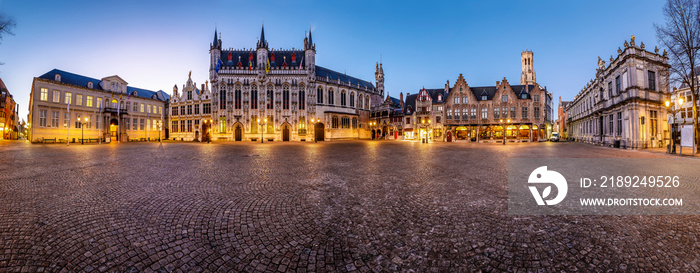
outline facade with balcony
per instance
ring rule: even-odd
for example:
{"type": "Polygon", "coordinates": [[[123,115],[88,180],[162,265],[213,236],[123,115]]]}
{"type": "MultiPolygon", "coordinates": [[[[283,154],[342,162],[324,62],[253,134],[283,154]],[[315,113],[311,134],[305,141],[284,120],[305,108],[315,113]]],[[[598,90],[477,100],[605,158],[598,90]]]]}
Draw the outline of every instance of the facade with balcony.
{"type": "Polygon", "coordinates": [[[205,141],[210,140],[213,120],[212,115],[211,93],[207,83],[201,85],[201,88],[197,88],[195,83],[191,80],[191,73],[182,89],[182,93],[179,93],[177,85],[173,87],[173,94],[169,104],[170,109],[169,114],[169,138],[174,140],[187,141],[205,141]]]}
{"type": "Polygon", "coordinates": [[[131,86],[118,75],[96,79],[56,69],[33,79],[29,107],[28,139],[33,142],[101,142],[140,140],[156,140],[162,137],[164,121],[167,116],[166,105],[170,95],[162,91],[152,91],[131,86]]]}

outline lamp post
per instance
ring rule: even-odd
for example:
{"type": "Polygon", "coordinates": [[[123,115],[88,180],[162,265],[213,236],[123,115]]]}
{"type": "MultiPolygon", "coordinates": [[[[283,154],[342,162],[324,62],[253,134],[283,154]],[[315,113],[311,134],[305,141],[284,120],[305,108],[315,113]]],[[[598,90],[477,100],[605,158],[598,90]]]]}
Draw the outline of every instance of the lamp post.
{"type": "Polygon", "coordinates": [[[259,126],[261,126],[261,143],[263,143],[264,142],[263,137],[264,137],[263,132],[264,128],[265,129],[264,125],[266,124],[267,120],[267,118],[264,119],[262,123],[258,117],[257,121],[259,126]]]}
{"type": "Polygon", "coordinates": [[[159,120],[158,119],[157,124],[159,131],[159,138],[161,145],[162,143],[162,122],[163,121],[159,120]]]}
{"type": "Polygon", "coordinates": [[[506,129],[510,121],[510,119],[507,119],[505,125],[503,119],[501,119],[500,122],[502,124],[503,130],[503,145],[505,145],[506,141],[506,129]]]}
{"type": "MultiPolygon", "coordinates": [[[[676,146],[675,139],[673,136],[673,128],[669,121],[669,124],[670,130],[669,130],[671,142],[672,144],[672,150],[670,150],[671,147],[667,147],[667,152],[670,153],[675,154],[676,152],[676,146]]],[[[672,114],[675,124],[675,116],[678,109],[674,109],[675,107],[674,108],[675,105],[673,101],[667,100],[665,103],[665,105],[669,110],[672,114]]],[[[680,107],[684,102],[683,98],[679,96],[678,101],[678,106],[680,107]]]]}
{"type": "Polygon", "coordinates": [[[313,118],[311,118],[310,123],[313,126],[311,126],[314,133],[313,134],[313,138],[315,143],[317,143],[316,133],[315,126],[315,119],[313,118]]]}
{"type": "Polygon", "coordinates": [[[84,121],[81,121],[81,117],[78,118],[78,123],[80,124],[81,130],[81,145],[84,145],[84,125],[88,123],[89,122],[89,118],[87,117],[85,117],[84,121]]]}

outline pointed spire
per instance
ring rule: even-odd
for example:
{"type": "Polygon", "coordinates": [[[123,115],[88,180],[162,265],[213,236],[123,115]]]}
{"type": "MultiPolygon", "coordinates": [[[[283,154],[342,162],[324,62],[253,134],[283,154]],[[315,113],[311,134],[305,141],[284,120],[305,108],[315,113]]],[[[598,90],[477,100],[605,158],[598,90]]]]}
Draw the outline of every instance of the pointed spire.
{"type": "Polygon", "coordinates": [[[312,38],[311,29],[310,27],[307,38],[306,36],[305,39],[305,50],[315,50],[315,46],[313,43],[312,38]]]}
{"type": "Polygon", "coordinates": [[[260,40],[258,41],[257,48],[267,48],[268,46],[268,44],[265,38],[264,31],[264,25],[263,23],[261,31],[260,40]]]}
{"type": "Polygon", "coordinates": [[[217,27],[215,27],[215,33],[213,43],[213,44],[215,47],[218,41],[217,31],[217,27]]]}
{"type": "Polygon", "coordinates": [[[311,27],[309,30],[309,43],[312,47],[313,44],[311,32],[311,27]]]}

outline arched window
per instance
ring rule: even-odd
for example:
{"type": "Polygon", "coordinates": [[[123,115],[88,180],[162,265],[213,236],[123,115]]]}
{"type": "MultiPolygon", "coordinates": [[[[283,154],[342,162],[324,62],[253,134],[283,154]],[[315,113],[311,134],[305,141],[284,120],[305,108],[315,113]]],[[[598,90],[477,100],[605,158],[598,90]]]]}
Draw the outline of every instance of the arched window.
{"type": "Polygon", "coordinates": [[[93,82],[88,82],[87,87],[92,89],[93,87],[93,82]]]}
{"type": "Polygon", "coordinates": [[[358,125],[358,119],[355,117],[353,117],[352,120],[352,127],[353,129],[357,129],[358,125]]]}
{"type": "Polygon", "coordinates": [[[290,96],[289,85],[286,85],[286,83],[283,87],[283,93],[282,91],[283,101],[283,109],[287,110],[288,109],[289,109],[290,100],[290,96]]]}
{"type": "Polygon", "coordinates": [[[268,85],[267,88],[267,109],[272,109],[274,108],[273,102],[274,104],[273,97],[274,99],[273,87],[272,85],[268,85]]]}
{"type": "Polygon", "coordinates": [[[234,97],[234,108],[237,109],[241,109],[242,107],[242,101],[241,86],[242,85],[238,84],[235,86],[234,97]]]}
{"type": "Polygon", "coordinates": [[[343,90],[341,92],[341,106],[345,106],[347,105],[346,92],[347,91],[343,90]]]}
{"type": "Polygon", "coordinates": [[[304,89],[302,85],[300,88],[298,102],[299,106],[298,107],[299,110],[305,110],[306,98],[305,90],[304,89]]]}
{"type": "Polygon", "coordinates": [[[59,81],[60,83],[61,79],[61,75],[59,74],[55,74],[55,81],[59,81]]]}
{"type": "Polygon", "coordinates": [[[332,128],[334,129],[338,128],[338,118],[337,116],[333,116],[332,119],[332,128]]]}
{"type": "Polygon", "coordinates": [[[220,87],[219,98],[219,109],[226,109],[226,91],[225,87],[220,87]]]}
{"type": "Polygon", "coordinates": [[[334,93],[332,88],[331,87],[328,91],[328,104],[330,105],[334,105],[334,93]]]}
{"type": "Polygon", "coordinates": [[[363,109],[363,98],[364,100],[363,94],[361,94],[359,95],[359,99],[358,103],[359,103],[358,107],[359,109],[363,109]]]}
{"type": "Polygon", "coordinates": [[[353,108],[355,107],[355,93],[353,92],[351,92],[350,97],[350,107],[353,108]]]}
{"type": "Polygon", "coordinates": [[[322,104],[323,102],[323,91],[322,87],[318,87],[317,92],[317,104],[322,104]]]}
{"type": "Polygon", "coordinates": [[[442,100],[442,95],[438,95],[438,102],[441,102],[442,100]]]}
{"type": "Polygon", "coordinates": [[[256,85],[252,85],[251,88],[251,109],[258,109],[258,90],[256,85]]]}
{"type": "Polygon", "coordinates": [[[365,109],[369,110],[370,107],[370,103],[369,96],[365,96],[365,109]]]}

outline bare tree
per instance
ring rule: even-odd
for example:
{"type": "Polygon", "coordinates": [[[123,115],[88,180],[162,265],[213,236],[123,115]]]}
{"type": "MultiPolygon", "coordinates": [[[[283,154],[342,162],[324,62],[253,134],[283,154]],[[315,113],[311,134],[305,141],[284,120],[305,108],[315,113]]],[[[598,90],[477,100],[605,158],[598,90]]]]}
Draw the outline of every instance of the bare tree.
{"type": "Polygon", "coordinates": [[[660,25],[654,24],[658,39],[661,45],[668,48],[671,77],[671,81],[677,84],[682,84],[688,86],[691,91],[694,119],[694,128],[696,131],[696,144],[698,141],[698,126],[697,122],[698,112],[697,106],[698,88],[697,90],[698,81],[696,77],[697,72],[695,68],[699,63],[700,37],[700,1],[696,0],[668,0],[662,11],[666,19],[665,25],[660,25]]]}
{"type": "Polygon", "coordinates": [[[4,35],[13,35],[15,34],[11,31],[16,25],[16,24],[15,20],[11,17],[7,16],[3,14],[0,14],[0,41],[1,41],[4,35]]]}
{"type": "MultiPolygon", "coordinates": [[[[15,35],[12,31],[16,24],[15,20],[11,17],[7,16],[3,14],[0,14],[0,41],[2,41],[3,36],[7,34],[10,35],[15,35]]],[[[0,65],[4,65],[4,63],[0,61],[0,65]]]]}

